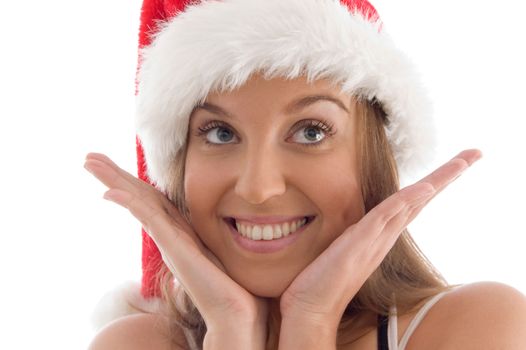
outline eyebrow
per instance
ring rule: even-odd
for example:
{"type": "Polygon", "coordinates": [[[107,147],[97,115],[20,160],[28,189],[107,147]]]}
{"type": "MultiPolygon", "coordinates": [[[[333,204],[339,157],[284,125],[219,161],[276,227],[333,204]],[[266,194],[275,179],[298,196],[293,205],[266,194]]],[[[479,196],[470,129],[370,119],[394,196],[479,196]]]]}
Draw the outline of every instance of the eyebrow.
{"type": "MultiPolygon", "coordinates": [[[[295,113],[300,111],[305,108],[317,102],[324,101],[328,101],[333,103],[346,112],[349,113],[348,109],[342,101],[332,96],[328,95],[309,95],[300,98],[288,104],[283,110],[288,114],[295,113]]],[[[205,102],[204,103],[195,107],[194,111],[198,109],[203,109],[215,114],[221,115],[233,119],[233,117],[231,114],[220,107],[211,103],[205,102]]]]}

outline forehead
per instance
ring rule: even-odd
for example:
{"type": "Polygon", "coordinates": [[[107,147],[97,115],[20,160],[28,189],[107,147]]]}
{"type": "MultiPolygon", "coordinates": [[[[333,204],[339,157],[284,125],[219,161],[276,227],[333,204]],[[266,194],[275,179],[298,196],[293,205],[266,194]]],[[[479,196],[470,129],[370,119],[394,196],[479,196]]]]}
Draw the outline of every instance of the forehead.
{"type": "Polygon", "coordinates": [[[342,111],[349,112],[352,101],[352,96],[341,91],[340,87],[333,83],[327,79],[320,79],[310,82],[307,81],[306,77],[300,77],[293,79],[288,79],[281,77],[266,79],[259,74],[255,74],[250,78],[240,87],[232,91],[224,92],[214,92],[210,93],[202,104],[196,107],[196,109],[202,108],[218,114],[228,114],[226,110],[241,108],[245,106],[250,108],[267,109],[278,108],[286,113],[293,113],[302,109],[319,101],[326,101],[331,102],[342,111]]]}

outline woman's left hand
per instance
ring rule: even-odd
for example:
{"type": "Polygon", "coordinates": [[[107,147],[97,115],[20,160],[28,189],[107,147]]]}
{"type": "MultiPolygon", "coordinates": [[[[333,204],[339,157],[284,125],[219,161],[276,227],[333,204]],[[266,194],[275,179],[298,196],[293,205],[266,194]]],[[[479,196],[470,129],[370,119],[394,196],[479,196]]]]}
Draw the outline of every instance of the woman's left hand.
{"type": "Polygon", "coordinates": [[[452,182],[466,169],[481,157],[480,150],[465,150],[427,176],[416,183],[393,194],[371,210],[358,222],[347,228],[328,248],[300,273],[282,295],[280,303],[283,330],[283,322],[287,322],[296,328],[311,329],[330,328],[325,330],[335,336],[341,318],[346,307],[367,279],[377,268],[393,246],[401,233],[426,205],[433,198],[452,182]]]}

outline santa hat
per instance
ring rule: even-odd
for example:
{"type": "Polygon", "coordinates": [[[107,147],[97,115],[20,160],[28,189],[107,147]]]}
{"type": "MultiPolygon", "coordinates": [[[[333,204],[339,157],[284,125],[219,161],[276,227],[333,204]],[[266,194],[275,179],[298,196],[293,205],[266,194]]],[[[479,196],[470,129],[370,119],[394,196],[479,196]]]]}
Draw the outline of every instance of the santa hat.
{"type": "MultiPolygon", "coordinates": [[[[201,104],[210,92],[227,92],[242,86],[253,73],[259,72],[270,78],[279,76],[291,79],[305,75],[309,81],[324,78],[329,79],[340,86],[341,91],[380,103],[389,121],[386,131],[401,177],[414,171],[430,160],[434,146],[433,127],[430,112],[430,103],[412,63],[394,44],[382,28],[382,24],[374,7],[365,0],[206,0],[201,1],[179,0],[144,0],[141,17],[139,64],[137,79],[137,112],[136,116],[138,171],[139,177],[166,193],[168,184],[169,167],[178,151],[185,143],[190,114],[196,105],[201,104]]],[[[163,264],[160,253],[152,239],[143,229],[142,285],[130,284],[102,300],[93,319],[99,326],[113,318],[134,312],[153,312],[158,305],[160,292],[154,276],[163,264]]]]}

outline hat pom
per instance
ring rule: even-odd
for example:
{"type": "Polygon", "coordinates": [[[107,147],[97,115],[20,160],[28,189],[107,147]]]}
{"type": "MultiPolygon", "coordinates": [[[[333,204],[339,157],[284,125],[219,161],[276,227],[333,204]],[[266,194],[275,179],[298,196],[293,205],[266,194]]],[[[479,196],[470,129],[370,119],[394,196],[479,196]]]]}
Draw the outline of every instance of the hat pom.
{"type": "Polygon", "coordinates": [[[97,303],[91,316],[91,323],[95,330],[99,330],[110,322],[122,317],[140,313],[156,313],[160,311],[162,302],[159,297],[144,298],[141,293],[140,283],[132,281],[127,281],[106,293],[97,303]]]}

